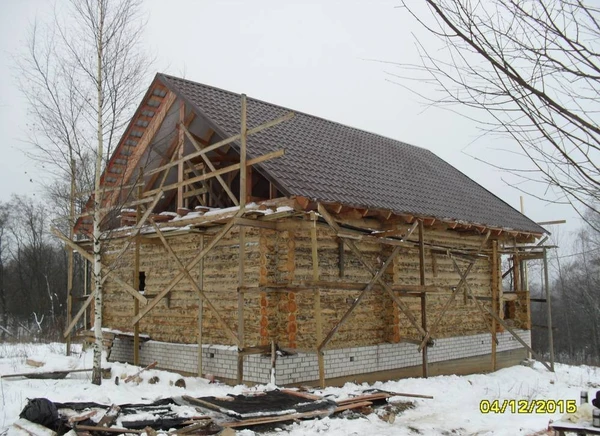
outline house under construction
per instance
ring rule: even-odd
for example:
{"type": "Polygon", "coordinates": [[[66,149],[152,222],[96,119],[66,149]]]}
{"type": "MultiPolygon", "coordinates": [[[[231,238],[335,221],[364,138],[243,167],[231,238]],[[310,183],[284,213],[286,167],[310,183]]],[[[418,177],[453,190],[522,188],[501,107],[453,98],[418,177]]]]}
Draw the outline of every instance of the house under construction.
{"type": "MultiPolygon", "coordinates": [[[[336,384],[348,380],[379,380],[398,377],[487,371],[517,363],[531,352],[531,317],[525,265],[528,260],[545,258],[544,229],[427,150],[242,95],[159,73],[151,84],[103,174],[104,283],[103,326],[113,332],[111,359],[141,364],[157,361],[159,367],[188,373],[209,374],[234,382],[293,384],[336,384]]],[[[64,241],[88,260],[91,218],[83,215],[76,224],[77,239],[64,241]]],[[[64,335],[68,335],[94,299],[91,290],[64,335]]]]}

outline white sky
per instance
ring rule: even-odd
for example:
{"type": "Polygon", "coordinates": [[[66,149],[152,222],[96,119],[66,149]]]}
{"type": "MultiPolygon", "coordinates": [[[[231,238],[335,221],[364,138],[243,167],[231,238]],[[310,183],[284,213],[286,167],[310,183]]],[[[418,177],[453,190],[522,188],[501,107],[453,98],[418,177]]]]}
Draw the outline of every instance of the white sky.
{"type": "MultiPolygon", "coordinates": [[[[393,67],[364,59],[376,59],[400,62],[417,62],[412,31],[427,41],[430,36],[423,33],[403,9],[396,8],[398,1],[378,0],[313,1],[146,0],[148,22],[145,39],[148,50],[156,56],[155,69],[285,106],[427,148],[518,209],[520,192],[501,181],[508,176],[468,156],[465,152],[507,166],[514,166],[515,155],[496,151],[507,146],[499,138],[481,139],[472,144],[478,133],[474,123],[447,111],[424,107],[416,96],[387,80],[386,71],[396,72],[393,67]]],[[[0,172],[0,201],[6,201],[14,193],[40,196],[40,171],[23,155],[26,124],[26,107],[13,79],[12,54],[23,49],[30,25],[37,16],[43,19],[52,9],[53,2],[45,0],[0,0],[0,172]]],[[[560,233],[574,229],[580,223],[576,215],[569,207],[553,205],[525,196],[525,213],[536,221],[566,219],[570,222],[560,233]]]]}

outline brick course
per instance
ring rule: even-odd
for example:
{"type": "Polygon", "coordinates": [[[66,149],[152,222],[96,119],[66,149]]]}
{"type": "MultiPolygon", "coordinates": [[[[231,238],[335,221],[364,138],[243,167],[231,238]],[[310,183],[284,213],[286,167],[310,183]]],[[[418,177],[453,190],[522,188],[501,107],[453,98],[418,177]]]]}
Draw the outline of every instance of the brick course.
{"type": "MultiPolygon", "coordinates": [[[[326,378],[341,377],[402,368],[420,365],[422,360],[417,345],[406,343],[391,344],[387,343],[371,346],[326,350],[325,355],[325,364],[326,378]]],[[[140,343],[140,365],[145,366],[156,360],[161,368],[193,373],[197,373],[197,345],[149,341],[140,343]]],[[[485,333],[467,336],[437,339],[429,350],[428,358],[431,363],[491,354],[491,334],[485,333]]],[[[299,353],[291,356],[279,356],[277,360],[276,383],[282,385],[318,380],[317,354],[299,353]]],[[[219,377],[235,379],[237,368],[237,348],[218,345],[203,345],[203,373],[209,373],[219,377]]],[[[270,356],[250,355],[244,359],[244,379],[249,382],[258,383],[268,383],[270,379],[270,356]]],[[[133,338],[115,338],[110,357],[110,361],[133,362],[133,338]]],[[[497,352],[522,348],[521,344],[507,332],[497,334],[498,341],[497,352]]],[[[531,335],[529,330],[516,330],[518,334],[527,344],[531,345],[531,335]]]]}

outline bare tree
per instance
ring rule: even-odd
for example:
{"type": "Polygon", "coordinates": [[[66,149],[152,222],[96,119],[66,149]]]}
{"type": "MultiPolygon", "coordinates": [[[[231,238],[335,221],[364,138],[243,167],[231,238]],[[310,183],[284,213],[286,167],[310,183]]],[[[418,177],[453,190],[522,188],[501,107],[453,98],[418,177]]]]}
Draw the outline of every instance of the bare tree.
{"type": "MultiPolygon", "coordinates": [[[[91,206],[93,210],[92,235],[94,263],[93,278],[95,293],[94,316],[95,334],[93,383],[101,384],[102,316],[101,223],[104,216],[102,212],[102,193],[100,189],[100,177],[107,158],[112,152],[141,94],[141,86],[150,62],[140,49],[142,31],[145,23],[140,14],[142,0],[71,0],[65,9],[55,11],[54,21],[46,25],[37,24],[33,27],[28,47],[28,54],[19,61],[21,88],[28,100],[32,122],[30,132],[30,142],[35,146],[32,155],[50,171],[61,170],[68,175],[68,179],[78,184],[77,191],[84,192],[94,187],[95,192],[91,206]]],[[[48,184],[57,187],[58,179],[48,184]]]]}
{"type": "Polygon", "coordinates": [[[5,261],[7,253],[7,231],[9,216],[9,209],[6,204],[2,203],[0,205],[0,326],[4,328],[0,332],[0,339],[4,339],[8,330],[8,310],[7,306],[5,272],[5,261]]]}
{"type": "Polygon", "coordinates": [[[393,80],[407,87],[406,78],[428,84],[428,91],[415,91],[430,104],[446,106],[476,120],[485,132],[507,136],[513,139],[518,153],[527,157],[530,164],[526,167],[504,168],[524,182],[542,183],[547,188],[558,188],[558,194],[554,201],[572,204],[582,214],[587,210],[598,211],[600,196],[600,127],[597,119],[600,106],[600,10],[597,5],[580,0],[492,0],[484,2],[469,0],[425,0],[426,8],[404,0],[403,7],[443,45],[441,50],[417,40],[421,62],[415,65],[399,64],[403,72],[393,80]]]}

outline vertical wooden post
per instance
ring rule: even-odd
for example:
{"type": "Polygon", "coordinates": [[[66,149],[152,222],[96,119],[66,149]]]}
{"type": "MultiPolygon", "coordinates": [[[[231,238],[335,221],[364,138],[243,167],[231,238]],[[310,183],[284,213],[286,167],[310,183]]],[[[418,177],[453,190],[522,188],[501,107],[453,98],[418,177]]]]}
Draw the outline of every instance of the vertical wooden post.
{"type": "MultiPolygon", "coordinates": [[[[182,158],[184,154],[184,143],[185,139],[184,134],[185,110],[185,104],[182,99],[180,103],[179,114],[178,142],[178,159],[182,158]]],[[[183,196],[184,192],[184,186],[179,186],[177,189],[177,208],[184,208],[184,200],[183,196]]],[[[184,163],[181,161],[178,165],[178,183],[182,183],[184,176],[184,163]]]]}
{"type": "MultiPolygon", "coordinates": [[[[243,381],[243,369],[244,357],[241,353],[245,347],[244,338],[244,295],[242,289],[244,285],[244,269],[245,229],[241,225],[239,228],[239,258],[238,281],[238,333],[239,347],[237,363],[237,381],[240,385],[243,381]]],[[[241,108],[240,169],[239,205],[242,212],[246,206],[247,194],[247,168],[246,164],[247,156],[247,152],[246,148],[247,142],[247,107],[246,94],[241,94],[241,108]]]]}
{"type": "Polygon", "coordinates": [[[517,253],[516,252],[513,256],[513,287],[515,292],[520,292],[521,290],[520,266],[520,261],[517,253]]]}
{"type": "MultiPolygon", "coordinates": [[[[500,281],[499,259],[498,252],[498,240],[492,240],[492,256],[491,263],[492,275],[491,279],[492,307],[492,311],[498,315],[499,294],[498,290],[500,281]]],[[[491,364],[491,370],[496,372],[497,362],[497,355],[496,357],[497,350],[496,339],[497,324],[496,319],[492,317],[492,341],[491,364]]]]}
{"type": "MultiPolygon", "coordinates": [[[[67,247],[68,261],[67,293],[67,320],[66,318],[67,325],[70,325],[72,313],[72,304],[73,278],[74,256],[73,248],[67,247]]],[[[69,225],[69,237],[72,241],[74,238],[75,210],[75,161],[71,159],[71,184],[70,188],[69,225]]],[[[70,330],[66,340],[66,355],[71,356],[71,343],[72,341],[71,332],[70,330]]]]}
{"type": "MultiPolygon", "coordinates": [[[[139,277],[140,271],[140,251],[141,237],[139,231],[135,238],[134,264],[133,281],[134,285],[133,286],[136,290],[140,291],[139,287],[140,287],[139,277]]],[[[140,344],[139,337],[139,323],[134,324],[133,362],[135,366],[140,364],[139,353],[140,344]]],[[[137,205],[136,210],[136,224],[138,224],[142,216],[141,205],[137,205]]],[[[134,317],[139,314],[139,300],[134,297],[134,317]]],[[[143,186],[139,186],[137,190],[137,199],[141,201],[143,193],[143,186]]],[[[140,181],[142,185],[144,181],[143,170],[144,169],[140,168],[140,181]]]]}
{"type": "MultiPolygon", "coordinates": [[[[199,295],[198,312],[198,332],[197,336],[198,354],[197,372],[199,377],[202,377],[203,373],[203,351],[202,347],[203,339],[203,329],[202,325],[203,321],[203,298],[199,295]]],[[[204,258],[202,258],[199,263],[199,271],[198,288],[204,291],[203,285],[204,279],[204,258]]],[[[204,248],[204,235],[200,235],[200,244],[199,249],[201,252],[204,248]]]]}
{"type": "Polygon", "coordinates": [[[276,347],[275,340],[271,340],[271,366],[270,383],[274,385],[276,385],[276,360],[277,356],[276,351],[276,347]]]}
{"type": "MultiPolygon", "coordinates": [[[[317,282],[319,279],[318,248],[317,229],[317,218],[315,212],[311,210],[310,217],[312,222],[311,229],[311,240],[313,281],[317,282]]],[[[320,344],[323,338],[322,327],[321,298],[320,290],[316,289],[314,292],[314,307],[316,330],[316,347],[320,344]]],[[[324,357],[323,350],[320,351],[316,349],[318,361],[319,373],[319,381],[320,387],[325,388],[325,376],[324,357]]]]}
{"type": "MultiPolygon", "coordinates": [[[[419,221],[419,260],[420,282],[421,287],[425,285],[425,259],[424,236],[424,226],[423,221],[419,221]]],[[[427,331],[427,295],[423,290],[421,293],[421,323],[424,331],[427,331]]],[[[428,376],[428,347],[426,343],[422,351],[422,376],[427,379],[428,376]]]]}
{"type": "Polygon", "coordinates": [[[553,335],[552,312],[551,293],[549,285],[549,276],[547,256],[547,250],[545,247],[543,250],[544,276],[544,286],[546,295],[547,313],[547,321],[548,335],[549,347],[550,361],[551,371],[555,372],[554,371],[554,356],[553,335]]]}
{"type": "Polygon", "coordinates": [[[338,264],[339,270],[339,277],[344,279],[345,275],[345,249],[344,244],[342,240],[338,239],[338,252],[339,266],[338,264]]]}
{"type": "Polygon", "coordinates": [[[237,309],[238,329],[239,348],[237,362],[237,383],[240,384],[243,382],[243,374],[244,370],[243,366],[244,360],[244,356],[241,352],[243,351],[245,346],[244,335],[244,294],[243,290],[244,282],[244,272],[245,250],[245,229],[243,226],[239,226],[239,254],[238,277],[238,305],[237,309]]]}
{"type": "Polygon", "coordinates": [[[240,199],[239,197],[240,210],[245,207],[247,199],[247,168],[246,164],[247,158],[247,105],[246,94],[241,94],[241,127],[240,150],[240,199]]]}

